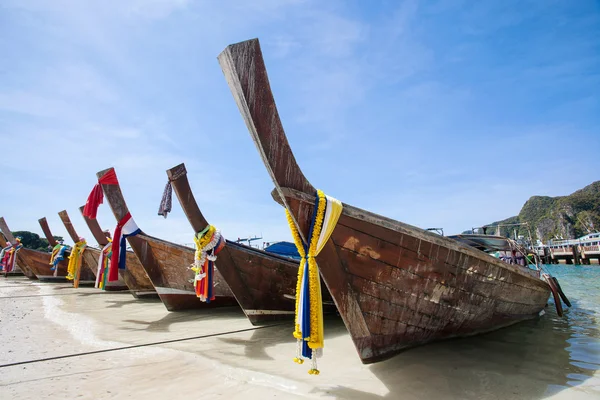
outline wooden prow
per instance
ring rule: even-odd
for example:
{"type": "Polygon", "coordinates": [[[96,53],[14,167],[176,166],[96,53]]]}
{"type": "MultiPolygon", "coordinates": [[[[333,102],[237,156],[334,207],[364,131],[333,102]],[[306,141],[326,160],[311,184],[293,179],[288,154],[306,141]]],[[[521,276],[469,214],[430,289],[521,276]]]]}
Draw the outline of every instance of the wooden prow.
{"type": "Polygon", "coordinates": [[[3,234],[0,231],[0,246],[1,248],[5,248],[8,244],[3,234]]]}
{"type": "Polygon", "coordinates": [[[50,229],[47,221],[45,217],[43,217],[38,220],[38,221],[47,240],[49,244],[49,245],[53,247],[57,245],[58,243],[54,237],[50,229]]]}
{"type": "Polygon", "coordinates": [[[80,238],[75,229],[70,219],[66,210],[64,210],[58,213],[58,214],[66,229],[69,235],[73,241],[75,243],[79,242],[80,238]]]}
{"type": "Polygon", "coordinates": [[[7,241],[14,245],[16,242],[16,240],[9,228],[4,218],[0,216],[0,230],[4,235],[7,241]]]}
{"type": "Polygon", "coordinates": [[[209,224],[201,212],[192,192],[187,177],[187,171],[183,163],[166,171],[169,179],[185,214],[191,225],[195,233],[199,232],[205,229],[209,224]]]}
{"type": "MultiPolygon", "coordinates": [[[[105,196],[110,207],[117,221],[120,221],[129,211],[125,201],[121,190],[120,185],[111,185],[101,184],[105,196]]],[[[107,173],[111,170],[114,170],[114,168],[110,168],[105,170],[104,170],[97,173],[97,178],[100,179],[107,173]]]]}
{"type": "MultiPolygon", "coordinates": [[[[0,247],[3,248],[7,247],[9,241],[14,245],[16,241],[14,237],[8,228],[5,221],[3,217],[0,217],[0,247]]],[[[18,266],[23,273],[30,279],[37,279],[35,273],[31,270],[29,266],[21,262],[20,261],[18,266]]],[[[7,276],[5,272],[3,276],[7,276]]]]}
{"type": "MultiPolygon", "coordinates": [[[[294,206],[287,202],[281,188],[290,188],[302,192],[314,195],[316,190],[305,177],[297,164],[288,142],[281,122],[270,86],[258,38],[230,45],[219,55],[218,59],[231,91],[256,146],[285,206],[289,209],[294,206]]],[[[304,225],[303,221],[298,221],[303,232],[304,225]]]]}
{"type": "Polygon", "coordinates": [[[105,233],[101,228],[97,220],[98,219],[91,219],[83,215],[83,210],[85,206],[81,206],[79,209],[88,227],[98,244],[103,247],[107,245],[109,242],[105,233]]]}
{"type": "MultiPolygon", "coordinates": [[[[127,237],[127,240],[136,256],[147,271],[157,271],[157,275],[162,275],[158,262],[155,258],[152,251],[149,247],[146,241],[136,236],[127,237]]],[[[105,197],[117,221],[120,221],[129,211],[121,190],[120,185],[111,185],[101,184],[105,197]]],[[[97,178],[100,179],[108,172],[115,169],[114,168],[110,168],[97,173],[97,178]]]]}

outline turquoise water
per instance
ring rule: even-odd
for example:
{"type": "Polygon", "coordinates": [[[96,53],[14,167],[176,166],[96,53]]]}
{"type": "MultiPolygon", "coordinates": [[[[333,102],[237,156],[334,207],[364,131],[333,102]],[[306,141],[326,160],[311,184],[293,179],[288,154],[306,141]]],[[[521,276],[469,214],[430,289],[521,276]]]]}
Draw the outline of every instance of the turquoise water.
{"type": "Polygon", "coordinates": [[[542,325],[548,325],[546,329],[539,332],[542,343],[547,340],[558,348],[563,348],[565,352],[557,351],[557,369],[564,371],[564,376],[557,376],[557,382],[551,386],[557,391],[566,386],[584,385],[600,396],[600,388],[598,378],[592,377],[600,368],[600,266],[596,265],[587,266],[581,265],[547,265],[543,267],[557,278],[567,296],[572,304],[571,308],[564,307],[566,311],[562,319],[557,316],[552,298],[542,325]]]}

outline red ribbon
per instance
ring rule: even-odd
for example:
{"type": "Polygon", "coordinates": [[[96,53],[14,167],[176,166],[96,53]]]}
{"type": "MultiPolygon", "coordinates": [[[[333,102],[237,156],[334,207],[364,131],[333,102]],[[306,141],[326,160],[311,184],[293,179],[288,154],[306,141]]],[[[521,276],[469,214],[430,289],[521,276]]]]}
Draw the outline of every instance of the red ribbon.
{"type": "Polygon", "coordinates": [[[95,219],[97,215],[98,206],[103,203],[103,192],[101,186],[102,184],[113,185],[119,185],[118,180],[114,169],[110,169],[103,177],[99,179],[97,183],[92,190],[87,200],[83,211],[83,215],[91,219],[95,219]]]}
{"type": "Polygon", "coordinates": [[[128,211],[123,218],[119,221],[116,227],[113,235],[112,250],[112,254],[110,262],[108,280],[110,282],[118,280],[118,274],[120,253],[120,249],[122,230],[123,226],[132,218],[130,213],[128,211]]]}

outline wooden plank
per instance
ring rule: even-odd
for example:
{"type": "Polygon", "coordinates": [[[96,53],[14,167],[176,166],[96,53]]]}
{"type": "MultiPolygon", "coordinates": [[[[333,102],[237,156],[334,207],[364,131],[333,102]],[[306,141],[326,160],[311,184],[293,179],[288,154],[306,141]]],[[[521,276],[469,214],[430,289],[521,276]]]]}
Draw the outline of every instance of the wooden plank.
{"type": "Polygon", "coordinates": [[[57,245],[58,243],[54,237],[50,229],[47,221],[45,217],[42,218],[38,220],[38,221],[47,240],[49,244],[49,245],[53,247],[57,245]]]}

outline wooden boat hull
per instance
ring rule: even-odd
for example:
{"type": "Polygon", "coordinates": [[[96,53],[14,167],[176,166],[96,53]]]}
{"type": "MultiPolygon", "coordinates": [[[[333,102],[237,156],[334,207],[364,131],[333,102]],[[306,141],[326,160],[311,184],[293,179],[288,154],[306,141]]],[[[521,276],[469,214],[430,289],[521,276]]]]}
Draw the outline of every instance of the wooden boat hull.
{"type": "Polygon", "coordinates": [[[214,279],[216,299],[208,303],[202,302],[196,296],[193,284],[194,274],[189,268],[194,262],[194,249],[164,241],[144,234],[140,234],[133,238],[129,238],[140,242],[141,253],[137,255],[143,266],[153,264],[145,262],[151,256],[156,262],[157,268],[146,268],[147,273],[155,288],[158,295],[168,311],[177,311],[238,305],[230,289],[217,269],[214,279]]]}
{"type": "Polygon", "coordinates": [[[361,360],[367,364],[385,359],[404,349],[432,341],[482,333],[504,327],[520,321],[537,317],[546,304],[550,293],[547,283],[528,275],[483,253],[478,254],[455,243],[446,243],[418,232],[392,230],[343,214],[325,248],[317,258],[322,276],[353,339],[361,360]]]}
{"type": "Polygon", "coordinates": [[[21,248],[17,254],[17,260],[20,265],[26,265],[36,276],[41,282],[68,282],[66,278],[68,269],[68,262],[66,258],[59,263],[57,275],[54,277],[54,271],[51,271],[50,259],[52,254],[25,248],[21,248]]]}
{"type": "Polygon", "coordinates": [[[125,270],[119,270],[119,275],[123,280],[131,292],[133,296],[137,298],[144,297],[151,297],[155,298],[158,294],[147,273],[136,255],[132,251],[127,251],[127,266],[125,270]]]}
{"type": "MultiPolygon", "coordinates": [[[[96,267],[96,273],[101,250],[91,247],[87,247],[83,254],[85,264],[90,268],[94,264],[96,267]]],[[[107,291],[122,291],[129,290],[128,286],[125,283],[122,278],[122,274],[120,274],[119,280],[111,282],[107,282],[105,289],[107,291]]],[[[94,283],[95,286],[95,280],[94,283]]]]}
{"type": "MultiPolygon", "coordinates": [[[[141,265],[137,257],[132,252],[127,251],[127,270],[119,270],[119,280],[107,283],[106,290],[121,290],[124,284],[130,291],[135,298],[144,297],[156,297],[157,294],[148,276],[141,265]]],[[[103,231],[96,219],[91,219],[83,215],[84,206],[80,206],[80,211],[90,231],[100,246],[103,247],[109,243],[108,237],[110,234],[103,231]]],[[[101,250],[91,248],[97,271],[97,263],[101,250]]]]}
{"type": "MultiPolygon", "coordinates": [[[[344,204],[342,215],[317,259],[321,276],[329,290],[351,336],[362,362],[371,363],[385,359],[407,348],[436,340],[472,335],[504,327],[525,319],[534,318],[545,306],[550,293],[549,285],[540,279],[539,273],[520,266],[506,264],[481,251],[412,226],[344,204]]],[[[287,208],[302,237],[307,238],[313,214],[316,190],[304,176],[297,164],[288,142],[275,105],[258,39],[227,46],[218,58],[235,100],[276,188],[274,197],[287,208]]]]}
{"type": "MultiPolygon", "coordinates": [[[[31,249],[21,248],[17,254],[17,259],[20,265],[21,264],[27,265],[41,282],[67,282],[68,264],[68,254],[65,255],[65,259],[59,263],[57,276],[55,276],[50,264],[51,254],[31,249]]],[[[95,279],[94,275],[88,269],[81,269],[80,285],[93,286],[95,279]]]]}
{"type": "Polygon", "coordinates": [[[25,275],[23,271],[21,270],[19,266],[15,266],[15,268],[10,272],[4,272],[2,273],[5,278],[16,277],[24,276],[25,275]]]}

